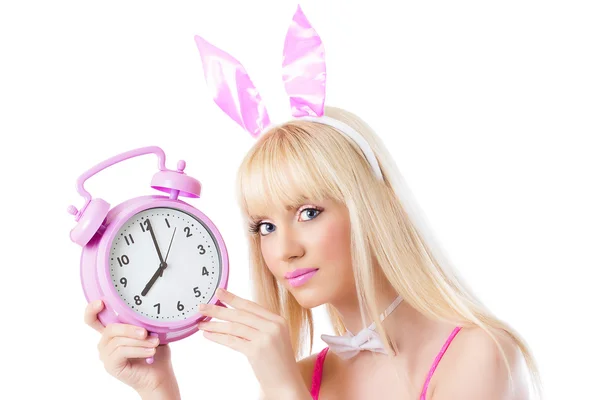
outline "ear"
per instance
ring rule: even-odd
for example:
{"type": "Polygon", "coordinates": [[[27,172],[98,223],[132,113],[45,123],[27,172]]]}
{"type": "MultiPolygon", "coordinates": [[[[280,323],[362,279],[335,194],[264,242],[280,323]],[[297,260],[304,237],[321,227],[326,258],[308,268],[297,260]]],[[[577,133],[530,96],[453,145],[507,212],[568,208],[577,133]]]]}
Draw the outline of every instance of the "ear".
{"type": "Polygon", "coordinates": [[[285,88],[290,100],[292,115],[296,117],[309,116],[319,117],[323,115],[326,90],[326,68],[324,56],[324,48],[321,39],[304,14],[299,5],[289,26],[285,40],[283,53],[282,76],[285,88]]]}
{"type": "Polygon", "coordinates": [[[259,93],[242,64],[231,55],[211,44],[196,34],[195,39],[202,61],[205,79],[215,103],[232,119],[255,138],[271,123],[265,106],[259,93]]]}

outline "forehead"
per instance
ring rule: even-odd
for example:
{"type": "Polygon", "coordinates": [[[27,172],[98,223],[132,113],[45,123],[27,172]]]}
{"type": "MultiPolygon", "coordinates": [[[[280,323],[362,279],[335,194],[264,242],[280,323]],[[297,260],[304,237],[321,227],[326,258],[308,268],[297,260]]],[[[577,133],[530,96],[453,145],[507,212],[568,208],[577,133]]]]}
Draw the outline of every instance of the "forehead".
{"type": "Polygon", "coordinates": [[[298,195],[294,201],[285,203],[282,201],[273,201],[256,204],[255,202],[254,207],[249,207],[249,217],[254,220],[265,219],[270,218],[278,214],[288,213],[295,210],[301,206],[317,199],[312,200],[306,195],[298,195]]]}
{"type": "Polygon", "coordinates": [[[277,215],[281,215],[295,209],[304,204],[321,201],[329,198],[336,199],[341,198],[338,187],[334,183],[336,179],[331,164],[331,158],[325,156],[318,152],[308,136],[286,131],[266,136],[247,156],[241,168],[238,178],[238,194],[241,194],[242,208],[247,217],[253,219],[271,218],[277,215]]]}

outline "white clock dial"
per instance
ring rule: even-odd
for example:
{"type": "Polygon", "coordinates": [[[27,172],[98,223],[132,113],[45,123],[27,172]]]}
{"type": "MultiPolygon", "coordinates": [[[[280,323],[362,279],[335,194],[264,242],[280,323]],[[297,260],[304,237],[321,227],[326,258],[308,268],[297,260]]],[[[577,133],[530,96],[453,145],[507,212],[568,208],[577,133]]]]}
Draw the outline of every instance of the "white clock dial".
{"type": "Polygon", "coordinates": [[[112,242],[110,252],[110,275],[116,290],[124,302],[136,312],[146,317],[160,321],[172,321],[183,320],[198,313],[198,304],[209,302],[215,292],[222,273],[221,256],[217,242],[209,229],[195,216],[177,209],[165,207],[146,209],[134,215],[120,228],[112,242]],[[156,248],[157,245],[164,262],[161,267],[161,259],[156,248]],[[156,247],[152,235],[152,231],[156,240],[156,247]]]}

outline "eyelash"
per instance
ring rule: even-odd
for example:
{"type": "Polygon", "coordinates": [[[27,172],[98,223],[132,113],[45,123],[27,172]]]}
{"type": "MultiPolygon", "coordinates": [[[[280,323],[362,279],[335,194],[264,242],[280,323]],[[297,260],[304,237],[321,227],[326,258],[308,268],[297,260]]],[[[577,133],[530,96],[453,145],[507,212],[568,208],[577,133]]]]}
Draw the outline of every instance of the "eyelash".
{"type": "MultiPolygon", "coordinates": [[[[265,222],[262,222],[258,221],[260,222],[255,222],[251,223],[249,228],[249,232],[253,234],[260,234],[260,229],[261,225],[265,224],[265,222]]],[[[308,207],[301,210],[300,210],[298,214],[300,214],[305,211],[309,210],[313,210],[318,212],[316,216],[308,221],[312,220],[313,220],[319,215],[320,215],[323,210],[322,208],[316,207],[308,207]]],[[[260,235],[263,236],[267,236],[265,235],[260,235]]]]}

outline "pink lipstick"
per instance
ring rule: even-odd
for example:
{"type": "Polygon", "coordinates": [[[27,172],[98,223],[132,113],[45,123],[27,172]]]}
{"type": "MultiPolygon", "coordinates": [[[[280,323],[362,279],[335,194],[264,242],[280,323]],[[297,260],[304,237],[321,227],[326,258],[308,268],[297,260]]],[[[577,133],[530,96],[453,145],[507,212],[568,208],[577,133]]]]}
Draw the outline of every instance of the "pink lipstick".
{"type": "Polygon", "coordinates": [[[308,281],[311,277],[315,275],[318,270],[317,268],[302,268],[286,273],[285,277],[288,281],[292,287],[298,287],[302,285],[308,281]]]}

